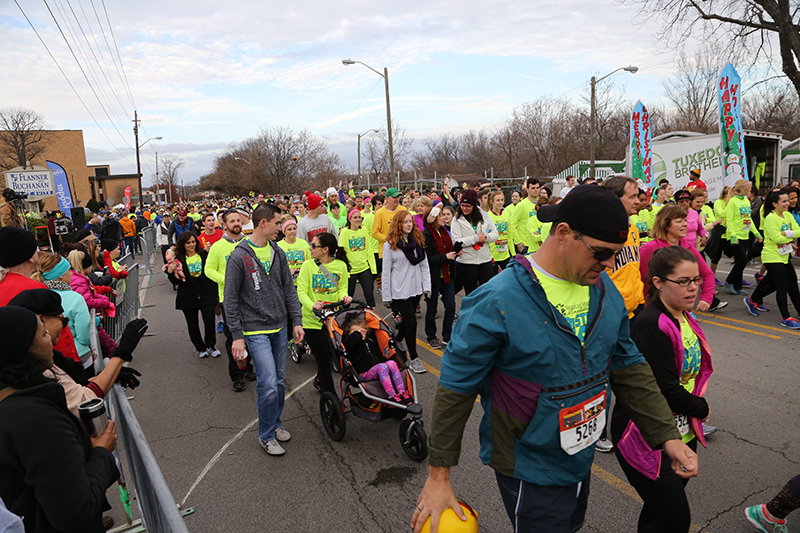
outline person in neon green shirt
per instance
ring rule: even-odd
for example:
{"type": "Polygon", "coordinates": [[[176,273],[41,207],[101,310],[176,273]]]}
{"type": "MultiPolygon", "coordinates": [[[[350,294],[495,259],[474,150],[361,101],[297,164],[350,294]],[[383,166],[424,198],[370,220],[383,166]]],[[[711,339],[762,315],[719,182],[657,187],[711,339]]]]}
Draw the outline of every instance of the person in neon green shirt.
{"type": "Polygon", "coordinates": [[[502,208],[506,198],[503,191],[494,191],[489,196],[489,202],[490,206],[489,215],[494,223],[498,231],[498,239],[494,242],[490,243],[490,249],[496,268],[500,270],[504,269],[511,257],[511,250],[515,251],[514,242],[510,232],[509,218],[512,212],[502,208]]]}
{"type": "Polygon", "coordinates": [[[728,246],[733,255],[734,263],[724,285],[729,294],[737,294],[746,296],[747,294],[742,288],[742,276],[747,263],[747,253],[744,242],[748,239],[750,233],[754,234],[759,243],[763,240],[760,233],[752,222],[750,202],[746,198],[747,194],[751,188],[751,184],[748,180],[740,179],[735,184],[729,193],[725,211],[725,216],[727,232],[725,238],[728,242],[728,246]]]}
{"type": "Polygon", "coordinates": [[[800,312],[800,290],[798,290],[797,277],[790,257],[796,247],[793,243],[800,234],[800,228],[792,214],[788,212],[789,204],[789,196],[786,190],[777,190],[769,193],[764,204],[765,217],[762,223],[764,234],[764,245],[761,257],[768,273],[761,280],[750,298],[744,299],[750,313],[756,317],[762,309],[763,297],[775,290],[777,293],[776,298],[782,317],[781,325],[790,329],[800,329],[800,321],[789,314],[787,303],[787,293],[791,299],[796,311],[800,312]]]}
{"type": "Polygon", "coordinates": [[[282,230],[285,238],[277,243],[287,256],[287,260],[293,276],[295,287],[297,284],[297,279],[301,267],[304,262],[311,257],[310,252],[309,243],[306,241],[297,237],[297,221],[289,215],[285,215],[288,217],[282,224],[282,230]]]}
{"type": "Polygon", "coordinates": [[[352,209],[348,215],[348,224],[341,229],[339,236],[339,246],[345,250],[350,266],[350,275],[348,285],[348,296],[353,297],[355,293],[356,282],[360,283],[368,306],[374,308],[375,302],[373,289],[374,283],[374,278],[377,273],[374,250],[371,245],[370,231],[363,227],[361,213],[356,209],[352,209]]]}
{"type": "Polygon", "coordinates": [[[536,250],[540,241],[536,241],[531,234],[528,228],[528,219],[532,217],[536,217],[536,206],[539,199],[539,191],[540,187],[539,180],[535,178],[528,178],[526,181],[526,188],[528,196],[517,204],[512,213],[510,223],[517,248],[517,251],[522,252],[526,245],[531,252],[536,250]]]}
{"type": "Polygon", "coordinates": [[[346,305],[353,300],[347,293],[349,280],[349,265],[345,249],[339,246],[334,235],[327,233],[321,233],[313,237],[310,247],[312,260],[308,260],[303,263],[297,281],[298,296],[302,307],[302,318],[305,338],[317,362],[318,369],[314,384],[317,389],[323,391],[336,392],[330,371],[330,364],[332,355],[326,333],[322,330],[323,324],[314,314],[314,310],[319,310],[327,303],[341,301],[346,305]]]}
{"type": "MultiPolygon", "coordinates": [[[[240,369],[233,357],[232,350],[233,338],[227,324],[224,305],[224,292],[225,276],[228,259],[238,243],[243,239],[241,217],[238,211],[231,209],[224,212],[222,218],[223,228],[225,232],[222,238],[213,244],[209,250],[204,271],[207,277],[217,284],[219,301],[222,309],[223,325],[222,331],[226,338],[225,345],[228,357],[228,368],[234,391],[241,392],[245,390],[245,379],[252,381],[256,379],[252,363],[252,359],[248,358],[246,368],[240,369]]],[[[216,330],[219,331],[219,324],[216,330]]]]}
{"type": "MultiPolygon", "coordinates": [[[[547,237],[552,224],[548,223],[541,223],[535,215],[527,220],[527,229],[531,237],[530,243],[528,247],[528,253],[532,253],[536,251],[547,237]]],[[[536,207],[537,211],[542,206],[550,204],[556,204],[562,200],[558,197],[554,197],[551,201],[545,198],[540,198],[536,207]]]]}

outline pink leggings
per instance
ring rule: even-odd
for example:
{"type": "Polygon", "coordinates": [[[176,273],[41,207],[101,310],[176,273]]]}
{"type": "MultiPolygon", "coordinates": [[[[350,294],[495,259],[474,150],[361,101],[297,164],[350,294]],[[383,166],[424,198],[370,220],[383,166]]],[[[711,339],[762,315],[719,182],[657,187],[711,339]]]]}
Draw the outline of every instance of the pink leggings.
{"type": "Polygon", "coordinates": [[[388,395],[393,396],[406,390],[401,374],[395,361],[391,360],[384,363],[380,363],[374,366],[360,376],[360,380],[371,380],[377,377],[388,395]]]}

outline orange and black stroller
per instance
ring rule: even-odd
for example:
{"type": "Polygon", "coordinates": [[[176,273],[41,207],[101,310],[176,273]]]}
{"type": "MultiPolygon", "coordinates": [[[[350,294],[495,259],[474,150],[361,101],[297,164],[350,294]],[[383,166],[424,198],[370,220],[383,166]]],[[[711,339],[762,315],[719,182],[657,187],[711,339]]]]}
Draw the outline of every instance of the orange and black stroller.
{"type": "Polygon", "coordinates": [[[400,419],[399,436],[403,450],[412,460],[421,461],[427,457],[427,437],[421,418],[422,406],[417,403],[418,395],[414,375],[406,368],[404,352],[398,350],[392,329],[382,320],[380,316],[363,302],[354,301],[347,307],[341,301],[328,304],[315,313],[323,322],[333,348],[334,356],[339,364],[341,400],[332,392],[323,392],[320,401],[320,412],[325,430],[335,442],[344,438],[346,428],[345,415],[350,411],[356,416],[371,422],[378,422],[389,418],[400,419]],[[407,405],[389,399],[379,380],[361,380],[350,362],[343,341],[343,324],[348,315],[356,312],[365,318],[369,329],[373,332],[382,355],[387,360],[395,360],[413,402],[407,405]]]}

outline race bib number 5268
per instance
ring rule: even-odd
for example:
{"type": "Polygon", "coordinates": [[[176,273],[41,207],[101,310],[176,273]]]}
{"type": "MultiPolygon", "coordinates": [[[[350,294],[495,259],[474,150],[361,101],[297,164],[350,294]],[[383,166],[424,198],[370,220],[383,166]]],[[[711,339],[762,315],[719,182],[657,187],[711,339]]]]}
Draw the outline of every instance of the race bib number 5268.
{"type": "Polygon", "coordinates": [[[562,448],[568,455],[573,455],[590,446],[598,440],[606,422],[606,394],[605,391],[577,405],[560,410],[559,414],[560,442],[562,448]]]}

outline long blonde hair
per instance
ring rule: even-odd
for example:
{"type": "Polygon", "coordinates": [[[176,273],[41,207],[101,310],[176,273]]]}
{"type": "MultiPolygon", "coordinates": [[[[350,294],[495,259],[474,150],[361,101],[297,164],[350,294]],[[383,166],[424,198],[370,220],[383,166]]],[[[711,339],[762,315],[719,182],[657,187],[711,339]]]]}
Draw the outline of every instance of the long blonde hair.
{"type": "Polygon", "coordinates": [[[68,253],[67,259],[70,265],[75,272],[82,274],[83,272],[83,257],[86,252],[79,250],[73,250],[68,253]]]}
{"type": "Polygon", "coordinates": [[[738,179],[735,183],[733,187],[729,190],[726,197],[726,201],[728,201],[735,195],[745,196],[752,186],[752,183],[748,180],[742,179],[738,179]]]}
{"type": "Polygon", "coordinates": [[[30,276],[37,281],[44,283],[43,273],[49,272],[59,264],[61,260],[61,256],[54,253],[43,251],[39,251],[39,258],[37,270],[30,276]]]}

